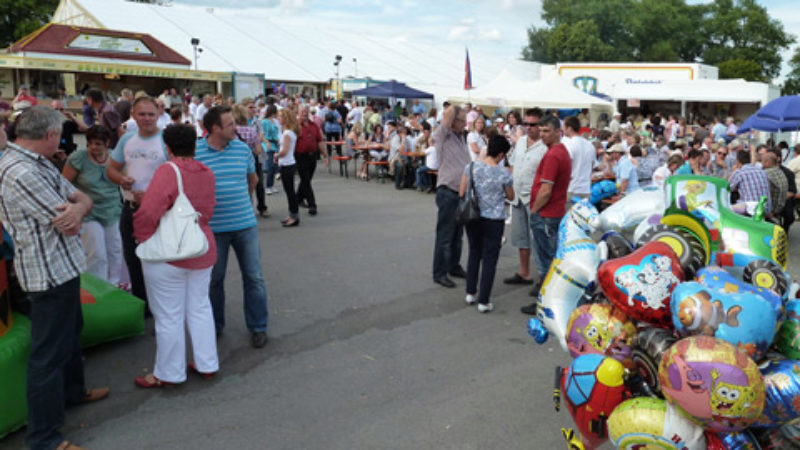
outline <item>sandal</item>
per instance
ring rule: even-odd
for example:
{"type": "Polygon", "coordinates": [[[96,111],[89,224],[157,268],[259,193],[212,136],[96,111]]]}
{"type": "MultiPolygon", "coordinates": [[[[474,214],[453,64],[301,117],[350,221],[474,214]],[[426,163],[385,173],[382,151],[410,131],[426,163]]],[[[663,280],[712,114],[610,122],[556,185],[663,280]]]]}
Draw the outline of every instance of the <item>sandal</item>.
{"type": "Polygon", "coordinates": [[[144,376],[135,377],[134,382],[137,386],[144,388],[158,388],[175,385],[173,383],[163,381],[157,378],[151,373],[144,376]]]}
{"type": "Polygon", "coordinates": [[[209,380],[213,379],[216,373],[217,372],[200,372],[197,368],[196,364],[194,362],[190,362],[186,365],[191,369],[191,371],[199,375],[205,380],[209,380]]]}

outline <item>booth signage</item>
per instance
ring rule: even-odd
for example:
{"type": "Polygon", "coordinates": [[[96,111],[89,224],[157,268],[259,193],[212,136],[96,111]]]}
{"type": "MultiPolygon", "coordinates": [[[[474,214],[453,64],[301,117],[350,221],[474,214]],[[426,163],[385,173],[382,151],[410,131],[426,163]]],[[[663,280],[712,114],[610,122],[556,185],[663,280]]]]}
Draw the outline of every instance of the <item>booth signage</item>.
{"type": "Polygon", "coordinates": [[[0,98],[13,98],[15,95],[13,88],[13,71],[10,69],[0,69],[0,98]]]}
{"type": "Polygon", "coordinates": [[[113,52],[150,55],[154,54],[150,50],[141,40],[135,39],[81,33],[72,41],[68,44],[68,48],[84,49],[113,52]]]}

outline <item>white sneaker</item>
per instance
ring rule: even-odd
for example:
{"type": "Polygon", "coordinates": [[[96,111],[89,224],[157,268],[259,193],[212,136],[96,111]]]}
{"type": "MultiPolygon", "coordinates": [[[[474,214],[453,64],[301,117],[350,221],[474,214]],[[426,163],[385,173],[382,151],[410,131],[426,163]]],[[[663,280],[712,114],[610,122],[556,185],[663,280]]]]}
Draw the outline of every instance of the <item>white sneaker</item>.
{"type": "Polygon", "coordinates": [[[465,302],[469,305],[472,305],[476,303],[477,302],[477,298],[473,295],[469,294],[467,294],[465,298],[465,302]]]}
{"type": "Polygon", "coordinates": [[[479,312],[484,313],[491,312],[494,308],[494,307],[492,303],[483,304],[479,303],[477,308],[479,312]]]}

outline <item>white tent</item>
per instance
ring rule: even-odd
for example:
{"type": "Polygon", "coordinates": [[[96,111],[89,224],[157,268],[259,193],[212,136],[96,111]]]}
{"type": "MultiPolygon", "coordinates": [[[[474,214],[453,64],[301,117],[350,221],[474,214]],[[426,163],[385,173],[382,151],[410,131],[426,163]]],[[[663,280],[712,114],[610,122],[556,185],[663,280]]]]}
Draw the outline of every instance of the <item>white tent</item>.
{"type": "Polygon", "coordinates": [[[660,80],[656,83],[617,83],[612,85],[611,92],[603,92],[615,99],[632,99],[658,101],[720,102],[748,102],[766,104],[770,99],[770,87],[767,83],[751,82],[740,79],[711,80],[700,79],[698,80],[660,80]]]}
{"type": "Polygon", "coordinates": [[[579,90],[567,81],[553,74],[542,80],[526,82],[521,81],[515,78],[507,71],[503,71],[491,82],[484,87],[479,87],[466,94],[450,97],[450,101],[463,102],[470,102],[477,105],[510,108],[524,108],[535,107],[555,109],[584,108],[589,109],[593,124],[597,116],[602,112],[612,113],[613,107],[611,103],[600,98],[585,93],[579,90]]]}

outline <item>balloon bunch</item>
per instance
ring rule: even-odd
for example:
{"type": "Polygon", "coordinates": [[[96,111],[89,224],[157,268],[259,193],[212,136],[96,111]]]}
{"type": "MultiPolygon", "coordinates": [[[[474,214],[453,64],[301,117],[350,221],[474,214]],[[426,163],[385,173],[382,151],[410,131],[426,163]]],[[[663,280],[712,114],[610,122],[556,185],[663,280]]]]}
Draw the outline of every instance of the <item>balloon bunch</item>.
{"type": "Polygon", "coordinates": [[[567,368],[557,368],[554,398],[558,410],[562,400],[574,420],[577,430],[563,429],[569,448],[596,448],[609,440],[618,448],[730,449],[735,448],[781,448],[800,434],[800,306],[800,299],[792,299],[798,287],[774,260],[746,255],[747,268],[729,267],[721,262],[742,262],[740,255],[724,253],[689,227],[669,225],[671,219],[650,222],[646,230],[638,230],[635,246],[619,233],[606,233],[597,243],[590,237],[604,222],[590,202],[584,199],[572,207],[560,225],[558,253],[541,285],[537,316],[529,321],[528,332],[539,344],[553,336],[573,359],[567,368]]]}

